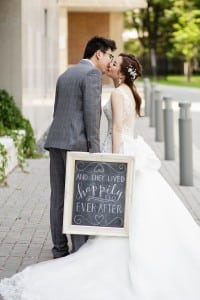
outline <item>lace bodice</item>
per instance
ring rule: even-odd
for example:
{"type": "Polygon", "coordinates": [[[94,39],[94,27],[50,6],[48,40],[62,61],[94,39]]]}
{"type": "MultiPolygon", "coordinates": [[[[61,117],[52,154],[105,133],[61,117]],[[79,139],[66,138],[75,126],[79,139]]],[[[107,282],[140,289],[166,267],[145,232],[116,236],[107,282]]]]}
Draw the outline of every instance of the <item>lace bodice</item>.
{"type": "MultiPolygon", "coordinates": [[[[136,139],[134,136],[134,129],[136,117],[135,106],[134,102],[130,95],[122,88],[118,87],[116,90],[123,96],[123,127],[120,142],[120,154],[130,155],[134,155],[136,159],[135,169],[139,170],[150,169],[160,169],[160,161],[150,147],[144,142],[143,138],[139,136],[136,139]]],[[[112,113],[111,100],[109,100],[103,108],[103,110],[108,122],[108,128],[106,137],[101,147],[101,152],[112,153],[112,113]]]]}
{"type": "MultiPolygon", "coordinates": [[[[133,138],[134,134],[135,118],[136,118],[135,107],[134,101],[130,96],[122,87],[117,87],[119,88],[116,88],[117,93],[120,93],[123,98],[123,123],[122,136],[128,136],[132,138],[133,138]]],[[[108,122],[108,129],[106,138],[102,146],[102,152],[112,152],[112,114],[111,99],[109,99],[109,101],[104,105],[103,110],[108,122]]],[[[119,152],[123,153],[123,144],[121,139],[121,151],[119,152]]]]}
{"type": "MultiPolygon", "coordinates": [[[[133,136],[134,132],[135,118],[136,114],[135,113],[135,106],[133,100],[123,88],[119,87],[115,90],[123,96],[124,109],[123,112],[123,133],[133,136]]],[[[108,131],[109,133],[112,132],[112,116],[111,99],[110,99],[103,108],[103,110],[105,114],[108,121],[108,131]]]]}

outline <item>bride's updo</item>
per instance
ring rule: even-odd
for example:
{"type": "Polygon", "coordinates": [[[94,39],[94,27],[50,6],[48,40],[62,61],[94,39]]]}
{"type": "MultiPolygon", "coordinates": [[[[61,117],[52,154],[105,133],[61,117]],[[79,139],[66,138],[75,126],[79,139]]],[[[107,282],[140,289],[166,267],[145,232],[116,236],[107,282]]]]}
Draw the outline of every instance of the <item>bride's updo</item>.
{"type": "Polygon", "coordinates": [[[126,84],[129,86],[133,94],[136,104],[136,113],[139,115],[137,116],[141,116],[140,111],[141,104],[142,100],[134,84],[134,82],[138,77],[142,76],[142,66],[135,56],[131,54],[121,53],[118,55],[122,57],[122,62],[120,68],[121,69],[120,71],[124,76],[125,77],[124,82],[126,84]]]}

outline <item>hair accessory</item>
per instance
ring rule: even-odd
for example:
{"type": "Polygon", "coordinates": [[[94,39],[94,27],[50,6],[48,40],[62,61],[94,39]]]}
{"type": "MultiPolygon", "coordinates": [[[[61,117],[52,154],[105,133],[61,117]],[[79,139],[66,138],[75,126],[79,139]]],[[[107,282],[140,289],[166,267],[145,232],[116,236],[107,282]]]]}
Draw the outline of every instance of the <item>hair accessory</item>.
{"type": "Polygon", "coordinates": [[[136,76],[138,75],[136,70],[135,67],[130,64],[127,69],[128,69],[128,73],[130,74],[132,80],[135,80],[136,76]]]}

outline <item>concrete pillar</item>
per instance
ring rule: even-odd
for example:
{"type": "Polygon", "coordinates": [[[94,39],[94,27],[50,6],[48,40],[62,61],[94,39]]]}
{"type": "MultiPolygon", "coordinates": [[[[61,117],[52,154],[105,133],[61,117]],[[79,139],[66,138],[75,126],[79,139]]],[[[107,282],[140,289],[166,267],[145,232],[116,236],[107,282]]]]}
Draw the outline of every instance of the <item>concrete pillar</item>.
{"type": "Polygon", "coordinates": [[[144,92],[145,108],[145,116],[149,116],[150,114],[150,103],[151,89],[150,82],[149,78],[144,78],[144,92]]]}
{"type": "Polygon", "coordinates": [[[164,111],[164,144],[165,160],[173,160],[175,159],[174,142],[174,118],[172,106],[172,98],[170,97],[163,97],[165,106],[164,111]]]}
{"type": "Polygon", "coordinates": [[[150,127],[155,127],[155,95],[156,83],[152,83],[151,86],[151,90],[150,105],[150,127]]]}
{"type": "Polygon", "coordinates": [[[193,184],[193,163],[192,142],[192,121],[191,117],[190,112],[191,103],[187,102],[182,102],[178,104],[180,108],[179,125],[179,151],[180,161],[179,159],[180,165],[180,185],[187,186],[192,186],[193,184]]]}
{"type": "Polygon", "coordinates": [[[67,68],[68,64],[68,13],[66,8],[64,7],[59,7],[59,74],[63,73],[67,68]]]}
{"type": "Polygon", "coordinates": [[[160,142],[162,142],[164,138],[163,118],[162,100],[162,94],[160,90],[155,90],[155,141],[160,142]]]}

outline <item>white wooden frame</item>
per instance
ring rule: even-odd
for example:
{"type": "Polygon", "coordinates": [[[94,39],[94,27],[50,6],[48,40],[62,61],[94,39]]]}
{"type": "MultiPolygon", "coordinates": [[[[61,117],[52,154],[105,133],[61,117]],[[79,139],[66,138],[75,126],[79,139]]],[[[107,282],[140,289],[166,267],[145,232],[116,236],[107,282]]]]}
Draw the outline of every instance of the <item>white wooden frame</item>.
{"type": "Polygon", "coordinates": [[[72,152],[68,152],[67,155],[66,173],[65,192],[64,208],[63,225],[63,233],[72,234],[100,235],[117,236],[128,236],[128,214],[131,200],[133,201],[134,168],[135,164],[135,156],[130,156],[117,154],[103,153],[72,152]],[[123,163],[127,164],[126,178],[125,191],[124,216],[124,227],[110,227],[94,226],[76,225],[72,224],[73,201],[74,195],[74,182],[75,166],[75,162],[80,160],[81,161],[110,162],[123,163]]]}

